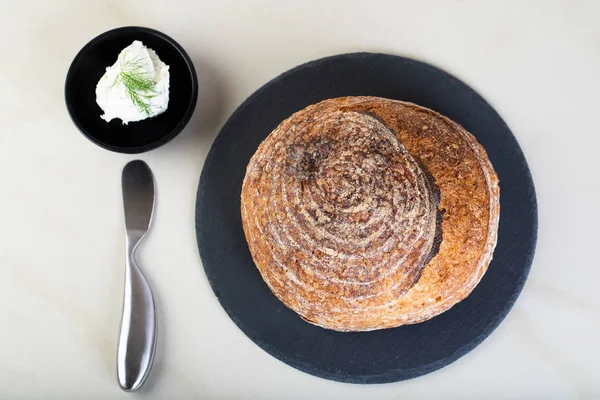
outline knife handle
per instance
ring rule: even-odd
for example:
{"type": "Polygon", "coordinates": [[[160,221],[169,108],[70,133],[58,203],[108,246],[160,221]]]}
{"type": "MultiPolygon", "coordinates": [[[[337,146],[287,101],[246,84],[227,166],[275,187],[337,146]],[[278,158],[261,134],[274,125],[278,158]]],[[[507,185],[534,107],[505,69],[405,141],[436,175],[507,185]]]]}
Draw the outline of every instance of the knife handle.
{"type": "Polygon", "coordinates": [[[120,386],[124,391],[135,391],[142,386],[152,366],[156,345],[157,329],[156,314],[153,296],[149,284],[135,261],[135,245],[131,246],[128,242],[127,249],[124,300],[121,326],[117,354],[117,373],[120,386]]]}

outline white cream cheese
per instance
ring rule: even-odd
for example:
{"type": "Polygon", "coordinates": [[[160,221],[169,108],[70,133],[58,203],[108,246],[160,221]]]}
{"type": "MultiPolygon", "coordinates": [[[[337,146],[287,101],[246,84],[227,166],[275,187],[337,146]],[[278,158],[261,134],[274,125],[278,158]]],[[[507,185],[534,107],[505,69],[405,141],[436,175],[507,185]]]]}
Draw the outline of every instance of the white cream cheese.
{"type": "Polygon", "coordinates": [[[96,88],[96,102],[105,113],[100,117],[108,122],[116,118],[121,119],[123,124],[156,116],[167,110],[169,99],[169,66],[161,61],[155,51],[143,45],[142,41],[136,41],[121,51],[115,64],[107,68],[105,73],[99,81],[96,88]]]}

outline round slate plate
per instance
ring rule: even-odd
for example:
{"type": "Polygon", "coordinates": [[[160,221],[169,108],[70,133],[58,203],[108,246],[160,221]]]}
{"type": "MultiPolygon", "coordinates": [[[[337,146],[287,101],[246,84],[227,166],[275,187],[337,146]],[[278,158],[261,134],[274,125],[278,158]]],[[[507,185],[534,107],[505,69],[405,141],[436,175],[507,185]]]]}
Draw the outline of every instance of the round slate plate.
{"type": "Polygon", "coordinates": [[[248,337],[271,355],[300,370],[326,379],[355,383],[381,383],[410,379],[444,367],[473,349],[498,326],[512,306],[523,286],[532,261],[537,233],[537,209],[534,187],[524,155],[510,130],[493,108],[473,90],[452,76],[432,66],[405,58],[385,54],[353,53],[316,60],[290,70],[260,88],[239,107],[221,130],[207,157],[199,184],[196,208],[197,240],[206,274],[218,299],[231,318],[248,337]],[[493,261],[483,279],[469,297],[446,312],[424,323],[373,332],[341,333],[310,325],[281,303],[265,284],[253,262],[243,234],[240,212],[240,193],[246,165],[258,146],[281,121],[308,105],[330,98],[350,95],[369,95],[408,101],[433,109],[461,124],[484,146],[499,176],[501,189],[501,209],[498,242],[493,261]]]}

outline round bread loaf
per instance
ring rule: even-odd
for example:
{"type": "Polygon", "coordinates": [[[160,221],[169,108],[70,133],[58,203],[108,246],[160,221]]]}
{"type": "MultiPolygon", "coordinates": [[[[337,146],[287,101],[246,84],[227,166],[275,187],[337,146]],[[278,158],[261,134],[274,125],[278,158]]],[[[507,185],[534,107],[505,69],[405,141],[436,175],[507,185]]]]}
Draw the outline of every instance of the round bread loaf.
{"type": "Polygon", "coordinates": [[[387,328],[424,321],[445,311],[466,297],[479,282],[491,260],[496,241],[499,215],[499,190],[497,178],[484,150],[471,135],[456,123],[428,109],[409,103],[373,97],[347,97],[327,100],[303,109],[284,121],[265,139],[249,162],[242,188],[241,207],[243,227],[252,257],[264,280],[278,298],[308,322],[338,331],[361,331],[387,328]]]}

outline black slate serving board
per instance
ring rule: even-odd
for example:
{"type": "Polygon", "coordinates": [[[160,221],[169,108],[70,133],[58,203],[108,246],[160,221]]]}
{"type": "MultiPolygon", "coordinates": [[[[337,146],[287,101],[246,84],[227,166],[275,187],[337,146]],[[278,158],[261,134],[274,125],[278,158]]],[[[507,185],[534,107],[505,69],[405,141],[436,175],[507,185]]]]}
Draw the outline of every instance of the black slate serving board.
{"type": "Polygon", "coordinates": [[[196,225],[198,245],[206,274],[219,301],[231,318],[248,337],[271,355],[300,370],[326,379],[355,383],[382,383],[410,379],[439,369],[458,359],[483,341],[500,323],[513,305],[523,286],[533,258],[537,232],[537,207],[533,182],[524,156],[514,136],[496,111],[470,87],[447,73],[422,62],[387,54],[351,53],[320,59],[297,67],[277,77],[259,89],[234,112],[217,137],[206,160],[199,184],[196,207],[196,225]],[[311,325],[283,305],[270,291],[254,265],[243,234],[240,212],[240,193],[246,165],[260,143],[281,121],[308,105],[325,99],[349,95],[369,95],[414,102],[448,116],[471,132],[485,148],[499,176],[501,189],[501,209],[498,242],[491,265],[480,283],[469,297],[446,312],[424,323],[373,332],[341,333],[311,325]]]}

